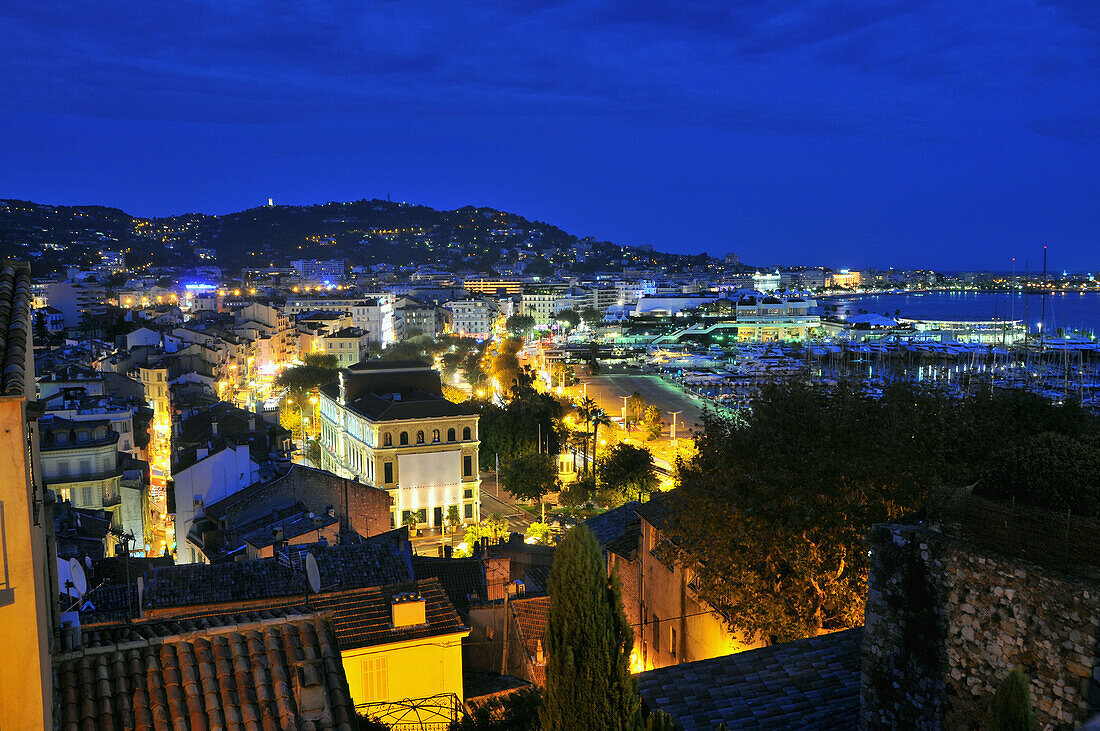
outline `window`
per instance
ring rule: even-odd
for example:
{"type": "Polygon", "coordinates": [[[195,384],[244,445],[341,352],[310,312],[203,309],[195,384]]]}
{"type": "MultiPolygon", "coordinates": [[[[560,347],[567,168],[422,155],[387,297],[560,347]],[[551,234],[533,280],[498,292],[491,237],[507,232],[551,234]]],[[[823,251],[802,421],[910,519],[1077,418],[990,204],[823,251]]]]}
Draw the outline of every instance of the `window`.
{"type": "Polygon", "coordinates": [[[659,649],[660,636],[659,627],[660,621],[658,616],[654,613],[652,623],[652,644],[656,650],[659,649]]]}
{"type": "Polygon", "coordinates": [[[473,490],[471,489],[466,489],[463,491],[463,495],[464,499],[468,500],[473,498],[473,490]]]}
{"type": "Polygon", "coordinates": [[[388,432],[384,434],[384,447],[388,447],[392,446],[392,435],[388,432]]]}
{"type": "Polygon", "coordinates": [[[670,654],[674,659],[677,655],[677,635],[675,627],[670,628],[670,654]]]}
{"type": "Polygon", "coordinates": [[[468,426],[463,429],[463,441],[467,441],[471,440],[471,430],[468,426]]]}
{"type": "Polygon", "coordinates": [[[92,464],[91,460],[85,459],[79,460],[79,474],[82,476],[86,476],[92,474],[92,464]]]}
{"type": "Polygon", "coordinates": [[[465,455],[463,458],[463,476],[467,477],[472,476],[473,472],[473,457],[469,455],[465,455]]]}
{"type": "Polygon", "coordinates": [[[464,506],[464,517],[467,519],[473,519],[473,507],[472,503],[466,503],[464,506]]]}
{"type": "Polygon", "coordinates": [[[425,439],[424,431],[418,431],[416,435],[416,444],[423,444],[425,439]]]}
{"type": "Polygon", "coordinates": [[[364,689],[368,698],[373,701],[387,700],[388,694],[388,675],[387,658],[383,656],[365,660],[363,666],[363,679],[364,689]]]}
{"type": "Polygon", "coordinates": [[[408,445],[408,433],[403,431],[400,434],[399,443],[403,446],[408,445]]]}
{"type": "Polygon", "coordinates": [[[388,484],[393,482],[393,462],[385,462],[384,465],[384,483],[388,484]]]}
{"type": "Polygon", "coordinates": [[[84,486],[81,491],[82,493],[82,507],[91,507],[93,504],[93,490],[92,486],[84,486]]]}
{"type": "Polygon", "coordinates": [[[447,442],[454,442],[456,438],[456,430],[452,428],[448,429],[447,436],[447,442]]]}
{"type": "Polygon", "coordinates": [[[440,440],[440,430],[436,429],[434,429],[432,435],[432,439],[433,443],[438,443],[440,440]]]}
{"type": "Polygon", "coordinates": [[[70,469],[68,461],[59,461],[57,464],[57,473],[59,477],[68,477],[70,473],[70,469]]]}

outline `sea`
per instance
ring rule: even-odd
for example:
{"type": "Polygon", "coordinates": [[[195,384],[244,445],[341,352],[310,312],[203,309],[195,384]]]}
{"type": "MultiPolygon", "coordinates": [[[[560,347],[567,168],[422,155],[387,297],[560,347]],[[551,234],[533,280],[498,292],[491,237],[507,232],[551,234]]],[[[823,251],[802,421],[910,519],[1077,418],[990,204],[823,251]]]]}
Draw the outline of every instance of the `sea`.
{"type": "Polygon", "coordinates": [[[943,290],[938,291],[819,297],[815,315],[856,315],[862,311],[886,316],[919,319],[965,321],[1003,319],[1024,321],[1033,332],[1037,332],[1039,323],[1043,323],[1043,331],[1053,334],[1061,329],[1066,333],[1078,331],[1094,334],[1100,332],[1100,292],[1056,292],[1043,295],[1039,293],[943,290]]]}

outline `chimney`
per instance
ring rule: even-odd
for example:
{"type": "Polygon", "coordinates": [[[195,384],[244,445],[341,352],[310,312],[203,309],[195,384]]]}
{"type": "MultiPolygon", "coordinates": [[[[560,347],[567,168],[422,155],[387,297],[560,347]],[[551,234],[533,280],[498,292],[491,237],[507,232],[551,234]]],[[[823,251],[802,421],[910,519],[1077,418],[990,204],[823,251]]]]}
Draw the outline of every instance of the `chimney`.
{"type": "Polygon", "coordinates": [[[250,433],[256,433],[256,414],[251,412],[249,414],[248,427],[250,433]]]}
{"type": "Polygon", "coordinates": [[[411,591],[394,594],[391,601],[391,609],[392,627],[397,628],[424,625],[427,623],[426,616],[426,601],[416,592],[411,591]]]}
{"type": "Polygon", "coordinates": [[[545,665],[545,655],[543,646],[541,639],[537,639],[536,645],[535,660],[535,664],[540,665],[545,665]]]}
{"type": "Polygon", "coordinates": [[[211,417],[211,434],[214,436],[218,436],[219,430],[218,432],[219,423],[216,417],[211,417]]]}

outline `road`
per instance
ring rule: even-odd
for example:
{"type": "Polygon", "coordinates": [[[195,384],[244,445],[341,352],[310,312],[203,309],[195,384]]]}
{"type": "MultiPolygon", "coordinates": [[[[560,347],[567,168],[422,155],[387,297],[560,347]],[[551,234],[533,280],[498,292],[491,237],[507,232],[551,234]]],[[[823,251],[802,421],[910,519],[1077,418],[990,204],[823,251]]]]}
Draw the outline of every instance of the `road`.
{"type": "MultiPolygon", "coordinates": [[[[670,425],[671,419],[669,412],[683,411],[677,418],[678,436],[688,436],[690,429],[702,429],[702,404],[666,382],[657,376],[644,374],[637,369],[622,369],[609,370],[598,376],[587,375],[584,368],[577,367],[579,381],[587,386],[587,395],[595,400],[610,417],[622,415],[623,397],[638,391],[648,404],[656,406],[661,410],[663,419],[670,425]]],[[[580,388],[574,387],[571,391],[575,393],[580,388]]]]}

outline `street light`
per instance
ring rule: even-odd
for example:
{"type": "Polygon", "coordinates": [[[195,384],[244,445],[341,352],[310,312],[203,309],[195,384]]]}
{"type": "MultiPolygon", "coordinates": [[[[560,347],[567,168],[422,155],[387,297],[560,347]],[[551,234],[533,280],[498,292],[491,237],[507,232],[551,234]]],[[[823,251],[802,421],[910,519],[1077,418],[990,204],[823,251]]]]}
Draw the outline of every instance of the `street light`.
{"type": "Polygon", "coordinates": [[[671,427],[670,438],[671,444],[675,449],[677,445],[676,430],[677,420],[677,416],[682,413],[682,409],[681,411],[667,412],[673,417],[673,421],[671,427]]]}

